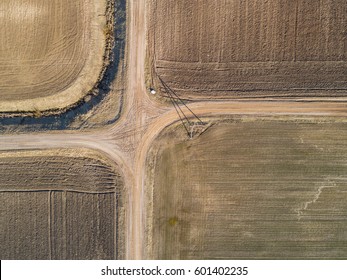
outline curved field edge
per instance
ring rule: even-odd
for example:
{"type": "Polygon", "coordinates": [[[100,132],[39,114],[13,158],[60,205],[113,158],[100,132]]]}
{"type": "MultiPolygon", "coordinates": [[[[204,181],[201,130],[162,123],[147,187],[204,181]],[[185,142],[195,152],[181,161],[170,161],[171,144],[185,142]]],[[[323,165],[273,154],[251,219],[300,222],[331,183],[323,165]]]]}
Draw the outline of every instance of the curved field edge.
{"type": "Polygon", "coordinates": [[[116,71],[112,65],[117,60],[116,68],[118,68],[118,60],[120,59],[115,49],[119,40],[123,40],[123,34],[119,34],[117,27],[118,19],[115,18],[119,4],[109,0],[100,0],[96,1],[92,1],[87,5],[93,8],[91,21],[89,25],[90,30],[88,32],[91,36],[88,40],[90,43],[88,54],[85,65],[75,81],[64,91],[48,97],[26,100],[6,102],[0,102],[0,118],[32,117],[37,119],[64,114],[86,103],[89,109],[93,106],[90,101],[94,99],[99,99],[98,96],[105,95],[103,92],[106,88],[109,92],[109,85],[113,80],[116,71]],[[116,39],[116,35],[121,37],[116,39]]]}
{"type": "Polygon", "coordinates": [[[347,237],[343,232],[347,226],[345,222],[346,186],[345,169],[341,160],[346,152],[345,142],[347,135],[341,132],[347,124],[343,118],[306,117],[250,117],[236,116],[210,119],[210,127],[198,137],[188,140],[182,126],[176,123],[165,128],[153,142],[147,155],[145,175],[145,203],[146,207],[145,234],[146,243],[144,257],[150,259],[209,259],[213,258],[234,259],[344,259],[347,237]],[[232,126],[232,135],[225,138],[219,128],[225,126],[232,126]],[[224,179],[216,177],[224,173],[224,179]]]}
{"type": "Polygon", "coordinates": [[[89,149],[73,149],[25,150],[0,152],[1,177],[0,182],[0,197],[3,203],[1,222],[1,233],[3,240],[8,239],[8,242],[3,242],[2,259],[125,259],[127,224],[127,195],[124,184],[124,179],[118,165],[108,158],[104,153],[89,149]],[[38,242],[37,237],[29,243],[25,242],[22,235],[32,236],[35,232],[41,237],[42,241],[38,242]],[[26,199],[29,209],[29,213],[22,213],[27,207],[22,205],[26,199]],[[73,241],[76,235],[80,241],[73,241]],[[47,218],[43,215],[48,215],[48,226],[46,222],[47,218]],[[25,220],[22,219],[20,215],[26,216],[25,220]],[[25,232],[31,229],[34,233],[25,232]],[[23,224],[28,224],[24,229],[23,224]],[[87,241],[93,243],[88,245],[87,241]],[[59,215],[54,215],[55,211],[59,215]],[[35,224],[31,224],[32,220],[35,224]]]}

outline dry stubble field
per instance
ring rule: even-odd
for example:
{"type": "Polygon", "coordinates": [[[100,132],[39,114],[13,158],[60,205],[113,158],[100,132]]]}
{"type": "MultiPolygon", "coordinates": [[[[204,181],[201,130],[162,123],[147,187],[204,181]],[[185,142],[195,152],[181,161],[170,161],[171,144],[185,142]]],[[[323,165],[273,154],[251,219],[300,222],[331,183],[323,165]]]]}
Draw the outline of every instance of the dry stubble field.
{"type": "Polygon", "coordinates": [[[237,117],[233,119],[212,121],[213,125],[197,138],[188,140],[181,126],[174,125],[164,130],[152,146],[147,162],[146,188],[147,192],[147,258],[162,259],[347,259],[347,249],[347,179],[346,175],[347,137],[345,120],[316,118],[268,118],[237,117]]]}
{"type": "Polygon", "coordinates": [[[0,152],[0,235],[2,240],[0,244],[0,259],[115,259],[124,258],[124,237],[126,230],[124,221],[125,211],[125,198],[122,179],[117,166],[100,153],[85,149],[55,150],[12,152],[0,152]]]}
{"type": "Polygon", "coordinates": [[[150,0],[147,6],[149,22],[148,33],[149,59],[152,69],[153,83],[160,84],[156,77],[159,76],[182,97],[190,99],[280,97],[292,98],[345,97],[347,86],[346,72],[347,68],[347,6],[345,0],[324,0],[320,1],[302,0],[285,1],[281,0],[247,0],[243,1],[235,0],[202,1],[196,0],[163,1],[150,0]]]}
{"type": "Polygon", "coordinates": [[[20,1],[2,0],[0,4],[0,112],[14,112],[60,110],[70,106],[77,102],[87,94],[97,82],[103,66],[105,49],[105,36],[104,31],[106,24],[105,10],[106,6],[106,0],[78,0],[74,1],[66,0],[24,0],[20,1]]]}

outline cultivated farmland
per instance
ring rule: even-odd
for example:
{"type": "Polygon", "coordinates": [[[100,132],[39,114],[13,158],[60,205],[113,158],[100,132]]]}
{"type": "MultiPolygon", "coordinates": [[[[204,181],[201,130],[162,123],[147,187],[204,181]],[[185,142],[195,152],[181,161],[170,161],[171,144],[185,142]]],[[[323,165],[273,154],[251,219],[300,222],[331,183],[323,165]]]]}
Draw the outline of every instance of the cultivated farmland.
{"type": "Polygon", "coordinates": [[[167,0],[50,0],[2,0],[0,4],[0,197],[0,259],[145,259],[270,258],[339,259],[346,258],[346,126],[347,105],[344,98],[346,87],[346,1],[338,0],[305,1],[167,0]],[[179,101],[174,91],[193,102],[179,101]],[[169,91],[172,104],[162,101],[169,91]],[[182,119],[186,129],[176,124],[182,119]],[[193,131],[191,140],[185,131],[193,131]],[[59,95],[66,93],[67,101],[59,95]]]}
{"type": "Polygon", "coordinates": [[[52,150],[0,153],[0,203],[1,221],[0,234],[2,242],[0,244],[0,259],[105,259],[124,258],[124,242],[125,226],[124,222],[125,208],[124,202],[123,181],[116,166],[100,153],[84,149],[52,150]]]}
{"type": "Polygon", "coordinates": [[[330,259],[345,259],[347,255],[347,182],[345,161],[347,154],[347,122],[339,120],[298,118],[268,118],[236,117],[230,120],[212,121],[213,125],[198,137],[188,140],[181,126],[172,126],[166,129],[154,143],[147,161],[147,244],[149,249],[147,257],[157,259],[330,259]]]}
{"type": "Polygon", "coordinates": [[[98,81],[104,64],[106,19],[106,0],[79,0],[75,1],[65,0],[27,0],[21,1],[3,0],[0,4],[0,112],[34,111],[57,110],[66,108],[77,102],[89,92],[98,81]]]}
{"type": "Polygon", "coordinates": [[[195,99],[226,98],[256,98],[261,97],[278,98],[319,98],[344,97],[347,86],[346,72],[347,46],[347,6],[345,0],[331,0],[315,1],[304,0],[292,1],[272,0],[268,1],[258,0],[234,0],[200,1],[196,0],[162,1],[150,0],[147,7],[149,21],[148,36],[148,56],[152,77],[150,81],[151,86],[162,87],[156,77],[160,76],[169,86],[184,98],[195,99]]]}

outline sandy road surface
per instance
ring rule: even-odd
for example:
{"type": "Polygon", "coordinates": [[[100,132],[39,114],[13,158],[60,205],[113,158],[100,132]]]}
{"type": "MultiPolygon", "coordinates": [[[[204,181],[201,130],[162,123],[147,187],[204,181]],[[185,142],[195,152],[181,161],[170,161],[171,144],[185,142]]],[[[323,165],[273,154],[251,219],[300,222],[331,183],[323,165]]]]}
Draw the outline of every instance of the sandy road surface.
{"type": "MultiPolygon", "coordinates": [[[[173,107],[168,107],[152,102],[149,97],[145,87],[144,73],[146,32],[145,27],[145,0],[129,0],[128,45],[128,90],[126,94],[123,115],[117,123],[104,129],[80,132],[59,132],[32,134],[8,135],[0,135],[0,150],[36,149],[55,148],[68,148],[83,147],[95,149],[105,153],[118,164],[123,173],[125,184],[129,193],[129,202],[127,242],[127,259],[141,259],[143,255],[143,220],[144,206],[143,185],[146,155],[153,140],[163,128],[178,120],[178,117],[173,107]]],[[[201,116],[240,114],[261,115],[308,115],[347,116],[347,104],[338,102],[322,103],[282,102],[225,102],[204,102],[192,104],[193,111],[201,116]]]]}

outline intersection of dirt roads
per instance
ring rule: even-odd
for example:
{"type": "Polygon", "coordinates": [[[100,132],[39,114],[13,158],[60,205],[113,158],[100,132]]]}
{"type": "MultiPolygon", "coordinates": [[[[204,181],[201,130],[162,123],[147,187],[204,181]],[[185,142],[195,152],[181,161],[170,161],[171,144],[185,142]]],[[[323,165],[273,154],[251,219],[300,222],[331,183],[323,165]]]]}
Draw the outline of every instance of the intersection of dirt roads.
{"type": "MultiPolygon", "coordinates": [[[[86,131],[59,131],[40,133],[5,135],[0,135],[0,150],[9,150],[64,148],[90,148],[104,153],[112,160],[117,163],[124,177],[125,186],[128,191],[128,207],[127,220],[128,228],[126,234],[126,259],[143,259],[144,211],[144,188],[145,162],[147,153],[152,142],[164,128],[179,120],[178,116],[173,106],[168,106],[154,101],[149,97],[150,93],[145,84],[146,31],[145,0],[130,0],[128,8],[127,75],[127,89],[121,118],[113,125],[105,128],[86,131]]],[[[191,104],[190,108],[201,117],[205,117],[225,115],[256,115],[260,116],[271,115],[347,116],[347,104],[334,100],[315,102],[302,102],[305,100],[288,101],[268,100],[259,102],[253,101],[220,101],[196,102],[191,104]]]]}

